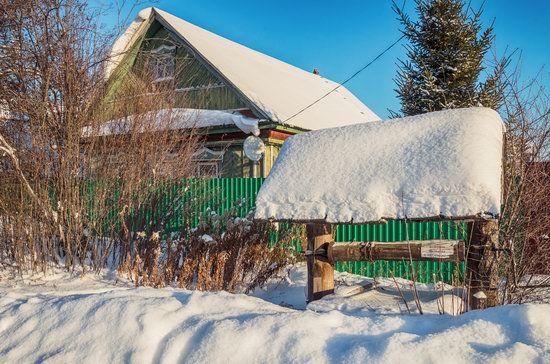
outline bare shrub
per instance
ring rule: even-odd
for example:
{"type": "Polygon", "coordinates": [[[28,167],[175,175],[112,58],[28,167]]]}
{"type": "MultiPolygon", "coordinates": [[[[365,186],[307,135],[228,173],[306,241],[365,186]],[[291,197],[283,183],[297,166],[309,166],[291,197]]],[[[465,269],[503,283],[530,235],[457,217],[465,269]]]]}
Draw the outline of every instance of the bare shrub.
{"type": "Polygon", "coordinates": [[[83,231],[82,227],[83,207],[79,194],[82,153],[80,130],[88,121],[88,117],[96,99],[100,98],[104,88],[101,73],[101,60],[105,58],[107,37],[103,37],[92,20],[97,14],[86,8],[85,2],[45,1],[15,1],[1,0],[0,5],[1,26],[0,37],[0,99],[4,109],[0,130],[0,143],[2,163],[2,187],[6,188],[2,195],[2,236],[5,258],[14,259],[20,269],[44,270],[50,262],[57,261],[63,256],[67,267],[72,266],[82,250],[83,231]]]}
{"type": "MultiPolygon", "coordinates": [[[[253,220],[251,212],[244,218],[238,217],[234,208],[219,215],[210,209],[203,215],[197,228],[186,228],[161,240],[158,232],[150,235],[145,233],[137,234],[136,257],[131,266],[126,266],[126,272],[134,281],[136,285],[160,287],[167,285],[176,285],[181,288],[190,288],[209,291],[224,290],[231,292],[247,292],[263,284],[289,264],[294,263],[296,256],[289,253],[293,250],[294,242],[300,239],[302,229],[294,227],[278,232],[271,222],[253,220]],[[274,234],[278,234],[277,243],[269,243],[274,241],[274,234]]],[[[120,273],[125,273],[123,268],[120,273]]]]}
{"type": "Polygon", "coordinates": [[[71,270],[88,260],[95,269],[104,266],[115,241],[120,240],[121,231],[129,231],[124,223],[150,200],[156,186],[170,178],[188,176],[191,169],[191,156],[200,144],[191,120],[185,120],[172,112],[174,94],[165,90],[174,90],[173,84],[155,85],[155,95],[151,95],[151,83],[147,76],[147,69],[137,70],[139,77],[124,78],[123,87],[115,88],[117,80],[104,81],[103,65],[108,58],[110,38],[100,31],[96,22],[99,14],[84,1],[47,0],[43,1],[1,1],[0,65],[2,118],[0,122],[0,153],[2,189],[0,206],[2,258],[16,263],[19,269],[46,270],[48,265],[61,263],[71,270]]]}
{"type": "Polygon", "coordinates": [[[504,164],[504,193],[503,208],[500,229],[500,246],[498,250],[500,274],[506,278],[502,294],[502,302],[507,303],[516,303],[527,302],[537,297],[537,292],[550,285],[550,155],[550,95],[541,82],[540,77],[524,82],[517,67],[508,77],[508,85],[503,110],[506,127],[506,142],[504,164]]]}
{"type": "MultiPolygon", "coordinates": [[[[293,259],[286,250],[293,236],[290,231],[280,233],[279,245],[268,244],[274,231],[272,224],[237,218],[234,209],[221,216],[208,214],[200,218],[199,226],[193,230],[204,202],[217,193],[204,191],[204,181],[188,179],[193,171],[193,153],[202,145],[201,136],[196,127],[198,115],[175,107],[185,108],[187,94],[176,91],[176,78],[154,83],[148,54],[142,54],[134,65],[123,64],[106,83],[103,71],[111,39],[98,30],[96,10],[92,10],[85,0],[68,1],[62,0],[28,1],[0,0],[0,112],[0,257],[0,262],[21,271],[47,271],[49,266],[62,264],[68,269],[96,270],[112,267],[132,278],[136,284],[158,287],[169,285],[206,290],[246,291],[262,283],[293,259]],[[177,236],[169,234],[168,225],[183,216],[177,236]],[[212,237],[212,241],[204,240],[205,233],[212,237]],[[191,190],[199,192],[198,196],[189,195],[191,190]]],[[[201,98],[194,95],[192,105],[200,109],[201,98]]],[[[176,75],[186,65],[183,61],[175,67],[176,75]]]]}

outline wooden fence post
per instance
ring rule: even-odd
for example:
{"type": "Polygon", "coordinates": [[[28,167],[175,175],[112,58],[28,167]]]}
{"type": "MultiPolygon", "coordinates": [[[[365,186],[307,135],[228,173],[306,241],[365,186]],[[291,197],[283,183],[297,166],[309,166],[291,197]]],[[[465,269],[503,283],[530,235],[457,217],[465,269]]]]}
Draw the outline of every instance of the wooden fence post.
{"type": "Polygon", "coordinates": [[[307,224],[307,285],[308,289],[307,300],[308,303],[321,298],[326,295],[334,293],[334,266],[326,259],[316,258],[314,252],[325,244],[325,249],[328,248],[328,244],[333,242],[332,229],[331,225],[327,224],[307,224]]]}
{"type": "Polygon", "coordinates": [[[477,220],[472,222],[468,223],[468,232],[471,234],[467,250],[465,279],[469,280],[469,291],[468,298],[471,309],[479,309],[497,306],[497,301],[498,275],[494,248],[498,246],[498,220],[477,220]]]}

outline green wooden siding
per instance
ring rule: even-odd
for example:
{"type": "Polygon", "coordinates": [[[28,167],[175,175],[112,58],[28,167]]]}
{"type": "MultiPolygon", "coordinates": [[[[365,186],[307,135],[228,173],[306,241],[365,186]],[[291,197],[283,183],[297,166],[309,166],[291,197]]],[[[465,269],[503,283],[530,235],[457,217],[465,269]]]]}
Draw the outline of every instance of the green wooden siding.
{"type": "Polygon", "coordinates": [[[224,142],[221,146],[219,142],[205,144],[206,147],[214,151],[223,151],[225,152],[219,166],[220,176],[223,178],[249,178],[253,175],[252,168],[255,168],[255,176],[266,176],[271,169],[280,149],[280,145],[275,145],[265,140],[266,150],[263,158],[257,164],[253,165],[243,152],[243,140],[239,140],[224,142]]]}

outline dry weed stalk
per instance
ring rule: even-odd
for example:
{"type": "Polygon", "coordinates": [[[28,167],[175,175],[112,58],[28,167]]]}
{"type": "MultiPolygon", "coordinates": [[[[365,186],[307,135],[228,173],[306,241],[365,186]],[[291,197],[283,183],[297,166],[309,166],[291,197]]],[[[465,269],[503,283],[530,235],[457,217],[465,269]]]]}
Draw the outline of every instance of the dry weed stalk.
{"type": "Polygon", "coordinates": [[[269,244],[275,231],[273,224],[265,221],[253,221],[251,213],[246,219],[237,217],[235,208],[218,215],[210,211],[203,215],[199,227],[192,229],[184,228],[171,238],[160,241],[160,255],[152,260],[147,259],[152,253],[146,249],[149,238],[144,237],[141,247],[143,259],[134,263],[134,272],[140,272],[133,277],[137,284],[158,287],[169,285],[185,288],[209,291],[225,290],[231,292],[247,292],[254,288],[263,284],[289,264],[295,262],[295,256],[289,253],[289,246],[293,246],[293,241],[300,238],[297,232],[302,230],[294,228],[279,233],[277,244],[269,244]]]}
{"type": "Polygon", "coordinates": [[[408,304],[404,296],[400,287],[393,274],[392,270],[389,270],[390,275],[397,289],[399,294],[405,305],[408,313],[411,314],[411,312],[408,304]]]}

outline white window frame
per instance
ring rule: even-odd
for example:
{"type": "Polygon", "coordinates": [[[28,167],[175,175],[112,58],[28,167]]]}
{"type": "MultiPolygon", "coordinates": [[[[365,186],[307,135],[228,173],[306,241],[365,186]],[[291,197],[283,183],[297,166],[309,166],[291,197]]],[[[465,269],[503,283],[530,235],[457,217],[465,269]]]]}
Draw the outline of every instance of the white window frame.
{"type": "Polygon", "coordinates": [[[171,80],[175,79],[176,57],[176,46],[172,45],[164,45],[164,44],[151,51],[152,55],[152,70],[154,78],[153,83],[171,80]]]}
{"type": "Polygon", "coordinates": [[[203,177],[220,178],[220,166],[223,161],[223,156],[225,153],[225,151],[215,151],[210,149],[206,147],[204,147],[193,153],[193,161],[196,163],[195,168],[195,173],[196,177],[203,177]],[[215,166],[215,174],[205,176],[201,175],[201,168],[206,166],[215,166]]]}

